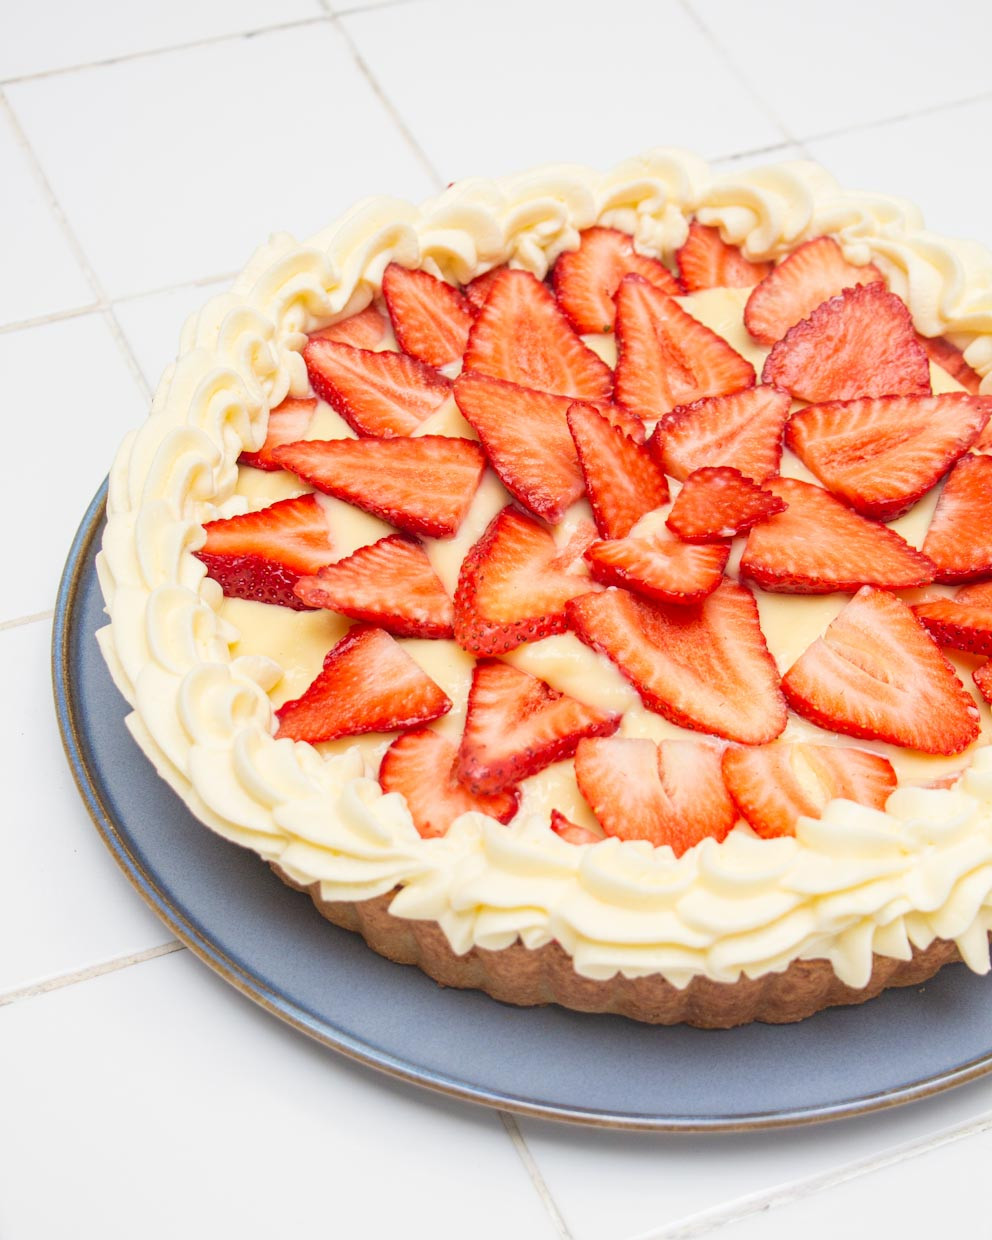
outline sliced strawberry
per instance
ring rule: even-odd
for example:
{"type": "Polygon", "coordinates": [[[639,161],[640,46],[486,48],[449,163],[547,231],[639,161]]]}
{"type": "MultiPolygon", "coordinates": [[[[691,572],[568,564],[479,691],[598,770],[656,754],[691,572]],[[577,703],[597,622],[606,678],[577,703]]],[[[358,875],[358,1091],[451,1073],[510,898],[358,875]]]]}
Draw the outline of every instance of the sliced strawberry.
{"type": "Polygon", "coordinates": [[[698,604],[719,586],[730,554],[730,544],[702,546],[677,541],[661,532],[650,535],[592,542],[586,552],[593,578],[606,585],[620,586],[652,600],[679,605],[698,604]]]}
{"type": "Polygon", "coordinates": [[[406,268],[394,262],[387,266],[382,278],[382,290],[397,341],[403,352],[432,367],[443,366],[462,357],[473,320],[471,306],[459,290],[424,271],[406,268]]]}
{"type": "Polygon", "coordinates": [[[992,457],[967,454],[958,461],[945,482],[923,545],[923,551],[936,565],[935,581],[949,583],[969,581],[992,574],[992,457]]]}
{"type": "Polygon", "coordinates": [[[644,444],[647,439],[646,427],[643,420],[618,405],[598,402],[593,407],[615,427],[620,430],[637,444],[644,444]]]}
{"type": "Polygon", "coordinates": [[[312,386],[317,394],[331,405],[358,435],[379,437],[408,436],[439,408],[451,392],[451,381],[414,358],[390,351],[373,352],[330,341],[312,339],[303,352],[312,386]]]}
{"type": "Polygon", "coordinates": [[[351,555],[321,569],[316,575],[300,578],[294,592],[309,607],[330,609],[343,615],[377,625],[395,636],[427,638],[449,638],[453,636],[453,606],[421,545],[401,535],[392,535],[357,550],[351,555]]]}
{"type": "Polygon", "coordinates": [[[992,585],[984,583],[978,587],[969,587],[982,593],[969,599],[967,593],[968,587],[958,593],[954,599],[938,599],[914,605],[911,610],[939,645],[978,654],[992,655],[992,585]]]}
{"type": "Polygon", "coordinates": [[[311,334],[310,340],[319,339],[346,344],[358,349],[372,349],[381,344],[386,335],[388,324],[387,320],[371,302],[365,309],[311,334]]]}
{"type": "Polygon", "coordinates": [[[575,772],[579,787],[607,834],[626,840],[646,840],[657,846],[670,846],[678,857],[706,837],[723,840],[737,819],[737,812],[725,786],[721,771],[721,753],[716,746],[696,740],[669,739],[658,744],[648,739],[611,738],[580,741],[575,756],[575,772]]]}
{"type": "Polygon", "coordinates": [[[978,710],[942,652],[908,607],[891,593],[865,586],[853,597],[820,637],[798,658],[781,683],[792,709],[819,726],[853,736],[878,740],[932,754],[954,754],[966,748],[979,734],[978,710]]]}
{"type": "Polygon", "coordinates": [[[769,517],[786,509],[785,501],[754,483],[737,469],[727,466],[699,468],[688,476],[671,509],[665,524],[681,539],[691,543],[712,543],[736,536],[769,517]]]}
{"type": "Polygon", "coordinates": [[[744,315],[745,324],[752,336],[761,343],[773,346],[793,326],[809,316],[816,308],[845,289],[884,281],[882,274],[873,264],[858,266],[847,262],[838,243],[830,236],[821,236],[801,245],[767,275],[749,296],[744,315]]]}
{"type": "Polygon", "coordinates": [[[473,812],[485,814],[507,824],[517,812],[518,798],[515,790],[506,790],[492,796],[474,795],[456,780],[454,768],[458,752],[456,743],[428,728],[406,733],[394,741],[384,756],[379,770],[379,782],[384,792],[396,792],[404,797],[417,830],[423,838],[443,836],[454,821],[463,814],[473,812]]]}
{"type": "Polygon", "coordinates": [[[852,748],[779,742],[764,746],[747,748],[729,748],[724,752],[722,770],[727,787],[742,815],[759,836],[766,838],[794,835],[799,816],[819,818],[828,801],[841,797],[880,810],[898,783],[892,764],[880,755],[852,748]]]}
{"type": "Polygon", "coordinates": [[[379,628],[356,624],[325,656],[322,670],[300,698],[286,703],[275,712],[280,724],[276,736],[314,743],[371,732],[385,732],[421,725],[449,712],[452,702],[393,638],[379,628]]]}
{"type": "Polygon", "coordinates": [[[903,589],[927,584],[934,579],[934,564],[893,530],[855,514],[822,488],[802,481],[782,477],[768,480],[765,487],[786,504],[786,510],[757,525],[750,531],[740,565],[741,574],[755,580],[764,589],[776,592],[811,594],[858,590],[864,584],[893,589],[903,589]]]}
{"type": "Polygon", "coordinates": [[[557,809],[552,809],[550,819],[550,828],[554,833],[567,842],[575,845],[592,844],[599,843],[604,837],[594,831],[573,822],[557,809]]]}
{"type": "Polygon", "coordinates": [[[813,405],[793,415],[786,430],[786,442],[828,489],[863,515],[887,522],[901,515],[932,487],[977,438],[992,414],[992,399],[959,393],[933,396],[891,396],[813,405]]]}
{"type": "Polygon", "coordinates": [[[408,532],[441,539],[457,531],[471,503],[485,467],[485,457],[477,442],[453,437],[426,435],[412,438],[306,441],[278,448],[274,454],[283,467],[304,478],[316,488],[356,506],[408,532]]]}
{"type": "Polygon", "coordinates": [[[226,596],[279,605],[298,610],[306,610],[306,605],[293,591],[300,577],[315,573],[336,556],[324,511],[314,495],[306,494],[277,502],[260,510],[204,524],[206,541],[195,554],[206,566],[208,575],[219,583],[226,596]]]}
{"type": "Polygon", "coordinates": [[[649,441],[651,451],[667,473],[683,481],[695,470],[704,467],[732,466],[757,483],[761,483],[778,472],[781,458],[783,433],[792,403],[788,393],[772,387],[759,386],[677,407],[659,421],[649,441]]]}
{"type": "Polygon", "coordinates": [[[931,362],[936,364],[948,374],[970,394],[976,395],[980,393],[981,377],[965,360],[963,352],[944,337],[927,337],[917,332],[917,339],[926,352],[931,362]]]}
{"type": "Polygon", "coordinates": [[[674,407],[706,397],[719,395],[755,385],[754,368],[721,337],[688,314],[676,301],[639,276],[633,274],[622,279],[616,296],[618,352],[615,382],[617,402],[644,419],[657,419],[674,407]]]}
{"type": "Polygon", "coordinates": [[[485,302],[473,326],[463,361],[463,369],[540,391],[594,401],[609,399],[613,384],[612,371],[580,338],[556,304],[552,293],[531,274],[521,270],[505,269],[493,280],[485,302]]]}
{"type": "Polygon", "coordinates": [[[984,663],[972,673],[973,679],[975,683],[986,702],[992,703],[992,658],[984,663]]]}
{"type": "Polygon", "coordinates": [[[582,232],[578,249],[564,253],[557,259],[553,271],[553,285],[560,307],[579,333],[600,333],[613,331],[616,312],[614,297],[622,277],[635,272],[665,293],[678,297],[683,291],[675,277],[659,260],[636,253],[631,235],[614,229],[595,227],[582,232]]]}
{"type": "Polygon", "coordinates": [[[910,315],[903,302],[880,283],[849,288],[817,307],[809,317],[792,327],[768,354],[762,373],[762,381],[788,390],[794,396],[813,403],[894,394],[923,395],[931,393],[928,355],[917,342],[910,315]]]}
{"type": "Polygon", "coordinates": [[[557,691],[537,678],[501,662],[485,660],[476,664],[469,694],[466,722],[458,758],[458,779],[473,792],[492,795],[512,786],[554,762],[570,757],[583,737],[611,735],[619,725],[620,715],[593,708],[557,691]]]}
{"type": "Polygon", "coordinates": [[[744,258],[739,248],[723,241],[718,228],[707,227],[694,218],[689,224],[687,240],[676,253],[680,274],[687,293],[718,287],[752,287],[764,279],[772,271],[771,262],[752,262],[744,258]]]}
{"type": "Polygon", "coordinates": [[[454,385],[455,399],[463,415],[479,436],[490,462],[506,488],[521,504],[551,523],[559,521],[567,508],[583,493],[583,478],[567,421],[570,398],[532,390],[474,373],[463,372],[454,385]]]}
{"type": "Polygon", "coordinates": [[[289,397],[269,412],[265,440],[257,452],[242,452],[237,463],[268,471],[277,471],[283,468],[272,457],[273,450],[281,444],[298,441],[304,437],[316,410],[317,402],[315,398],[303,399],[289,397]]]}
{"type": "Polygon", "coordinates": [[[567,422],[574,442],[598,532],[604,538],[623,538],[644,514],[668,501],[669,491],[665,475],[645,446],[636,443],[616,427],[593,406],[575,403],[568,409],[567,422]]]}
{"type": "Polygon", "coordinates": [[[573,631],[585,644],[606,654],[633,685],[648,708],[682,727],[711,733],[748,744],[762,744],[780,735],[786,724],[786,705],[779,687],[779,675],[761,632],[755,599],[746,588],[726,580],[701,603],[690,607],[653,603],[616,588],[572,600],[565,609],[573,631]]]}
{"type": "Polygon", "coordinates": [[[547,529],[532,518],[508,506],[494,517],[487,529],[463,560],[455,596],[454,636],[462,648],[476,655],[494,655],[508,652],[523,643],[566,631],[565,605],[570,598],[597,588],[590,580],[580,555],[588,540],[579,549],[571,547],[560,553],[547,529]]]}

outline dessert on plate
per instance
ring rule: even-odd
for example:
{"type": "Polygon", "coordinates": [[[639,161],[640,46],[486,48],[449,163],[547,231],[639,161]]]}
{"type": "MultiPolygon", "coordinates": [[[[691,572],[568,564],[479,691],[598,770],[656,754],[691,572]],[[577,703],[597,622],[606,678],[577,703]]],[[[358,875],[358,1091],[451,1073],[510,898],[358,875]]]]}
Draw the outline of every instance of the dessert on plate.
{"type": "Polygon", "coordinates": [[[249,848],[382,955],[516,1004],[544,1003],[710,1027],[791,1019],[923,980],[954,959],[986,972],[992,907],[992,385],[992,254],[927,232],[908,203],[844,190],[814,164],[786,164],[718,176],[689,153],[661,149],[602,173],[564,165],[498,181],[462,181],[423,206],[371,199],[304,245],[281,235],[260,250],[233,286],[189,321],[146,424],[128,437],[111,471],[107,530],[97,564],[110,622],[98,635],[142,750],[204,825],[249,848]]]}

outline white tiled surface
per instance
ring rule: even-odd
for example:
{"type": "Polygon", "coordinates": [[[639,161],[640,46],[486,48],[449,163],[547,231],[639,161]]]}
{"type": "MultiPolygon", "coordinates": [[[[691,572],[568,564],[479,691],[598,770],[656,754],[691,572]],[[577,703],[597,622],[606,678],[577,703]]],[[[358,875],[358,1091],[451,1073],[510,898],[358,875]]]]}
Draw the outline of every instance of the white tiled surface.
{"type": "Polygon", "coordinates": [[[935,228],[992,241],[984,136],[992,122],[992,83],[986,69],[992,10],[979,0],[933,5],[912,2],[798,7],[783,0],[632,0],[466,4],[461,0],[205,0],[167,5],[44,0],[0,7],[0,358],[6,404],[5,567],[0,595],[0,652],[7,704],[0,735],[7,795],[0,894],[0,1230],[2,1239],[320,1235],[507,1236],[610,1240],[719,1234],[733,1240],[879,1235],[885,1226],[912,1240],[957,1217],[959,1235],[985,1235],[992,1080],[905,1109],[794,1133],[684,1137],[572,1129],[530,1120],[513,1121],[388,1081],[313,1044],[244,1001],[191,957],[142,907],[90,826],[63,762],[49,698],[48,646],[57,575],[76,525],[124,430],[138,420],[186,318],[273,228],[306,234],[365,192],[423,196],[458,174],[496,172],[551,158],[606,164],[651,143],[682,143],[726,164],[813,154],[848,184],[913,196],[935,228]]]}

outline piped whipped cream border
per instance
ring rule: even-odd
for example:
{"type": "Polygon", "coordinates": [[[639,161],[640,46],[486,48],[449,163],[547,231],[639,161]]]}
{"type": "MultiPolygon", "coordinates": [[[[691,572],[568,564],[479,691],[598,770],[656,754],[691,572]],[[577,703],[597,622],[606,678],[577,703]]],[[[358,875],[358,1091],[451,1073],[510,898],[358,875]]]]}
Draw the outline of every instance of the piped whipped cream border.
{"type": "Polygon", "coordinates": [[[581,975],[596,979],[661,974],[679,988],[699,974],[724,983],[784,970],[794,959],[828,958],[843,982],[862,987],[870,977],[873,952],[905,960],[937,938],[953,940],[972,969],[987,972],[992,924],[992,747],[980,751],[953,789],[899,788],[881,812],[836,799],[818,820],[800,819],[795,837],[762,842],[736,831],[721,844],[708,840],[679,858],[643,842],[565,843],[533,817],[503,827],[480,813],[465,814],[442,839],[421,840],[401,796],[383,793],[355,750],[327,759],[306,743],[277,739],[269,691],[282,672],[268,657],[230,655],[237,635],[219,614],[220,591],[192,553],[203,543],[202,522],[242,510],[235,492],[238,453],[261,446],[269,408],[309,388],[301,351],[308,333],[368,305],[389,262],[421,267],[459,283],[507,261],[543,277],[558,254],[577,245],[580,231],[598,223],[627,230],[644,253],[668,257],[684,240],[690,215],[718,228],[752,260],[780,256],[808,238],[831,232],[853,263],[875,262],[907,303],[920,332],[951,337],[992,394],[992,254],[980,245],[928,234],[914,206],[889,197],[842,190],[824,170],[810,163],[782,164],[717,175],[689,152],[660,148],[603,173],[579,166],[551,166],[502,180],[465,180],[419,207],[393,198],[368,199],[304,245],[281,233],[258,251],[229,292],[212,299],[184,325],[179,358],[164,374],[147,421],[127,437],[111,470],[106,534],[96,563],[110,621],[97,638],[118,687],[132,707],[127,726],[160,773],[208,827],[255,852],[330,901],[364,901],[399,887],[390,909],[398,916],[439,922],[456,952],[561,942],[581,975]]]}

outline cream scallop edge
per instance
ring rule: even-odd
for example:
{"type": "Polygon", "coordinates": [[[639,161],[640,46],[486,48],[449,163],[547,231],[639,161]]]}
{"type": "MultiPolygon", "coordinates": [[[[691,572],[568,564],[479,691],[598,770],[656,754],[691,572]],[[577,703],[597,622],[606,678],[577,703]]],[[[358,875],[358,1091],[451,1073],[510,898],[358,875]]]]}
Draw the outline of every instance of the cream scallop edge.
{"type": "Polygon", "coordinates": [[[576,166],[547,167],[507,179],[462,181],[420,207],[395,199],[368,199],[304,245],[280,234],[258,251],[229,293],[213,298],[183,329],[180,356],[163,376],[148,420],[125,440],[110,474],[107,529],[97,564],[110,622],[97,636],[116,683],[132,707],[127,724],[143,750],[200,821],[335,901],[364,901],[399,887],[390,909],[398,917],[438,921],[456,952],[561,942],[580,974],[595,979],[660,974],[680,988],[698,974],[726,982],[783,970],[795,959],[828,958],[842,981],[857,988],[869,980],[873,952],[905,960],[937,938],[953,940],[972,969],[987,972],[992,921],[992,747],[977,752],[969,770],[953,789],[900,788],[882,813],[836,799],[818,821],[801,819],[795,837],[763,842],[736,831],[721,845],[709,839],[676,860],[669,849],[613,839],[580,847],[562,841],[533,816],[506,827],[476,812],[461,816],[443,839],[421,840],[400,795],[383,793],[355,750],[327,759],[306,743],[274,739],[274,712],[267,693],[282,672],[269,658],[230,656],[237,635],[219,613],[220,591],[192,553],[203,541],[201,522],[236,511],[237,454],[262,443],[269,408],[309,387],[300,352],[308,332],[367,305],[389,261],[424,268],[461,283],[504,261],[543,276],[560,251],[576,247],[579,231],[599,223],[625,229],[644,253],[670,255],[682,242],[693,213],[754,259],[780,256],[805,239],[830,231],[853,263],[875,262],[906,302],[921,333],[951,336],[992,394],[992,254],[977,244],[930,235],[915,207],[892,198],[844,191],[817,165],[796,162],[715,176],[702,161],[683,151],[663,148],[624,162],[606,174],[576,166]]]}

